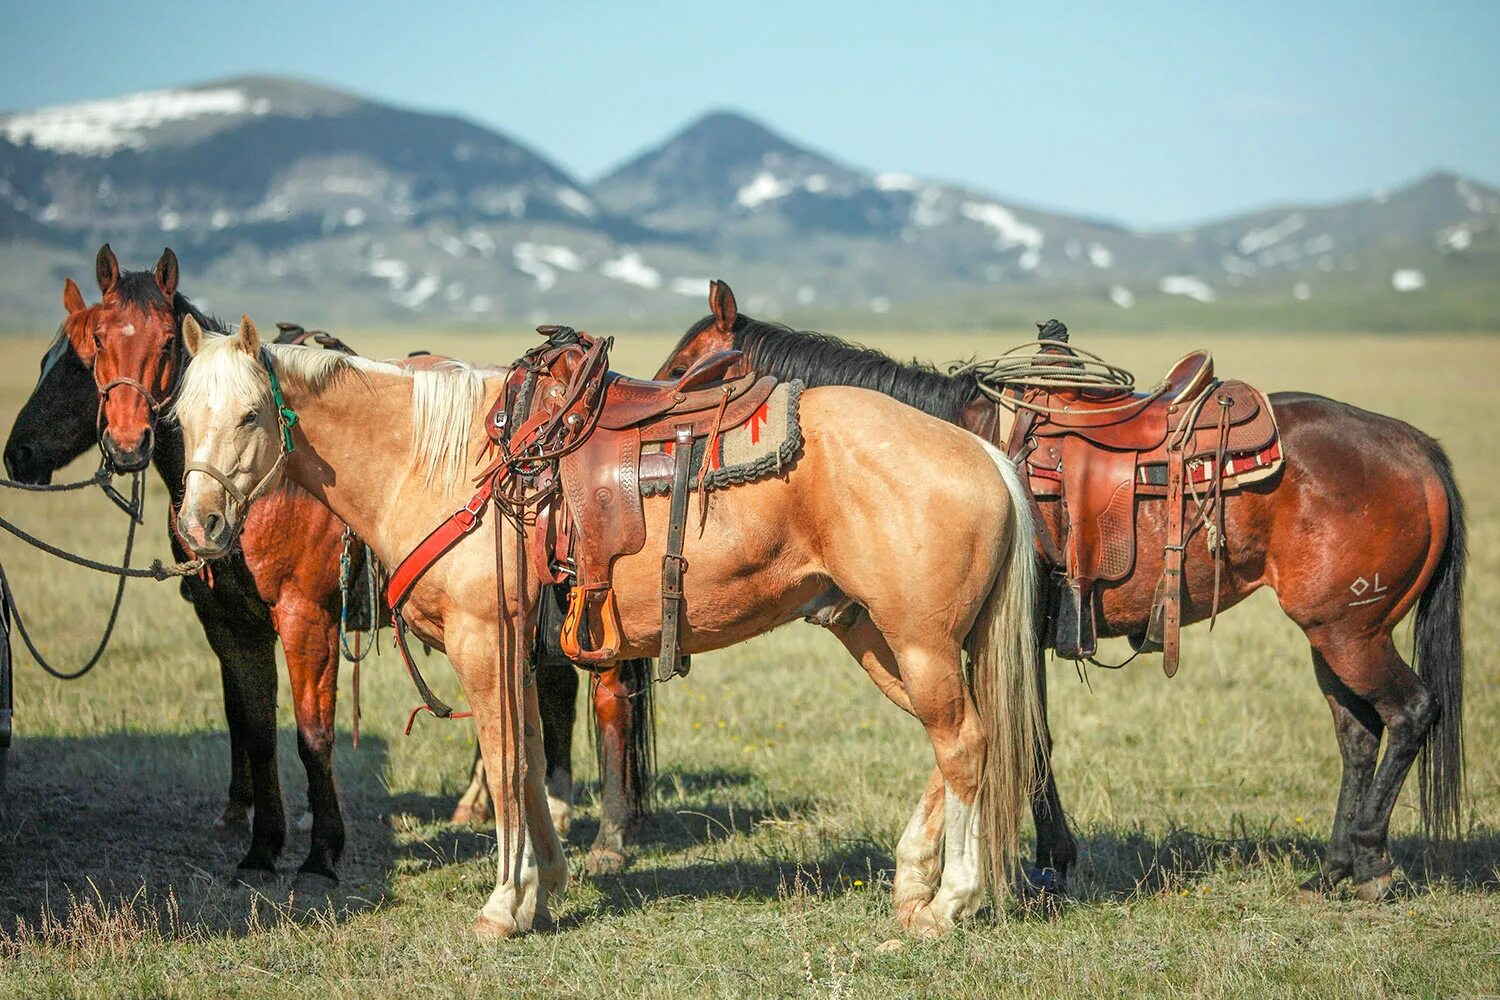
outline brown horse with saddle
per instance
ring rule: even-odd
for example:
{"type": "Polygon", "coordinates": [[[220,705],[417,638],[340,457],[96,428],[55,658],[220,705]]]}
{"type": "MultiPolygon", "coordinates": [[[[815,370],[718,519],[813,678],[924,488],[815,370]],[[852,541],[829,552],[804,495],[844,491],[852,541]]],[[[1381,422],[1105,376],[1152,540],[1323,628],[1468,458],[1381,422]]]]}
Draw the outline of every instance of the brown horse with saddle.
{"type": "MultiPolygon", "coordinates": [[[[1069,345],[1060,324],[1042,329],[1048,342],[1025,355],[939,371],[919,363],[904,365],[878,352],[741,315],[728,285],[713,282],[709,315],[688,331],[658,372],[659,379],[677,376],[705,357],[733,348],[745,357],[729,374],[747,370],[819,384],[871,387],[1001,445],[1027,469],[1040,553],[1053,577],[1041,639],[1065,658],[1093,658],[1097,636],[1129,636],[1138,650],[1162,650],[1168,676],[1177,670],[1179,626],[1210,618],[1262,587],[1272,587],[1283,610],[1308,637],[1317,681],[1331,709],[1345,769],[1322,872],[1304,883],[1304,892],[1326,892],[1348,878],[1361,899],[1383,898],[1392,888],[1388,827],[1397,796],[1420,751],[1420,810],[1429,833],[1441,837],[1460,833],[1462,684],[1461,602],[1465,555],[1464,508],[1448,458],[1436,441],[1401,421],[1308,393],[1264,394],[1241,382],[1218,379],[1204,351],[1184,357],[1150,392],[1137,393],[1109,366],[1069,345]],[[1391,636],[1396,625],[1415,608],[1416,671],[1404,661],[1391,636]]],[[[1044,756],[1032,807],[1037,831],[1036,884],[1060,892],[1078,852],[1044,756]]]]}

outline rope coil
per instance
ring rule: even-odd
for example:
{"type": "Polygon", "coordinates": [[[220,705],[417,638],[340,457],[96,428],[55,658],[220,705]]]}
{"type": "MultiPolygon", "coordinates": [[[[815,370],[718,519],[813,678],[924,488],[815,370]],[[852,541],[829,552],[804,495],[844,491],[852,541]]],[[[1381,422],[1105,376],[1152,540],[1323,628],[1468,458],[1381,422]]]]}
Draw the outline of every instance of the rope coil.
{"type": "MultiPolygon", "coordinates": [[[[1044,412],[1060,412],[1051,408],[1025,401],[1011,391],[1017,388],[1037,388],[1049,391],[1066,390],[1083,390],[1128,397],[1135,390],[1135,377],[1129,370],[1105,361],[1100,356],[1060,340],[1033,340],[1013,347],[994,357],[949,365],[947,372],[951,377],[968,376],[974,378],[978,390],[993,401],[1010,409],[1023,408],[1044,412]]],[[[1120,409],[1140,405],[1141,399],[1132,397],[1119,404],[1120,409]]],[[[1163,382],[1152,393],[1158,396],[1165,386],[1163,382]]]]}

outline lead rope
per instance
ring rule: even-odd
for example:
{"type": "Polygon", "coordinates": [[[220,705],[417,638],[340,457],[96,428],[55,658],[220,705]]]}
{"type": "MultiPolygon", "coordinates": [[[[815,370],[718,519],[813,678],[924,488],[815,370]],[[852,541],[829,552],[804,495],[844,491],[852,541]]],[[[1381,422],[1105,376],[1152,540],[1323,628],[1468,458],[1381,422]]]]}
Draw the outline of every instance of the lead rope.
{"type": "MultiPolygon", "coordinates": [[[[144,499],[143,492],[143,473],[134,473],[132,478],[129,522],[121,566],[112,566],[74,555],[40,540],[0,518],[0,525],[41,550],[87,568],[116,575],[119,579],[106,625],[94,652],[82,666],[70,672],[53,666],[37,647],[29,632],[2,565],[0,565],[0,586],[13,614],[18,631],[31,656],[46,673],[59,680],[75,680],[89,673],[100,660],[108,645],[118,620],[126,581],[131,578],[149,577],[161,580],[198,571],[203,565],[201,560],[178,564],[172,568],[183,572],[162,569],[160,561],[155,561],[151,570],[132,570],[129,565],[144,499]]],[[[67,484],[54,490],[63,491],[78,488],[79,484],[67,484]]],[[[98,475],[84,484],[97,483],[98,475]]]]}
{"type": "MultiPolygon", "coordinates": [[[[352,736],[354,749],[358,749],[361,717],[360,704],[360,664],[379,644],[375,641],[364,647],[362,632],[353,632],[353,650],[350,646],[348,620],[352,582],[352,561],[350,557],[350,545],[358,538],[348,526],[344,528],[339,566],[339,581],[341,605],[339,627],[339,643],[342,654],[352,665],[352,736]]],[[[369,590],[368,622],[372,631],[378,631],[378,617],[377,596],[378,584],[373,553],[365,546],[364,558],[367,583],[369,590]]]]}

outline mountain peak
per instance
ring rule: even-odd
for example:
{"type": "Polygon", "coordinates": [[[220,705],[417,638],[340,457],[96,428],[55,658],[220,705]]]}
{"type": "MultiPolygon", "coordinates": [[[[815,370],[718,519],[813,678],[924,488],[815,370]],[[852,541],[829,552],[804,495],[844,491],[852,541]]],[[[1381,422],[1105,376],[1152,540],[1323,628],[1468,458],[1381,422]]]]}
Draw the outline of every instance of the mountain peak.
{"type": "Polygon", "coordinates": [[[603,205],[616,213],[640,215],[670,230],[690,228],[688,217],[699,223],[732,204],[749,210],[790,192],[812,177],[817,191],[832,184],[850,184],[859,175],[829,158],[795,144],[739,111],[720,109],[707,112],[656,146],[647,150],[598,181],[593,192],[603,205]],[[669,207],[674,219],[656,212],[669,207]]]}

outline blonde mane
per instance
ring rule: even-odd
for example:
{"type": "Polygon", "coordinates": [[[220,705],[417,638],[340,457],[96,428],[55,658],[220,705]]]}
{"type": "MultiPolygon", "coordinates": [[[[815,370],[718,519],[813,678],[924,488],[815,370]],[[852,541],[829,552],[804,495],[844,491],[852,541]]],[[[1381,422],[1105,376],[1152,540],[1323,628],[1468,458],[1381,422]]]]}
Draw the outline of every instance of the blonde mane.
{"type": "MultiPolygon", "coordinates": [[[[410,379],[413,395],[411,469],[428,486],[454,487],[463,484],[470,458],[470,434],[480,406],[484,401],[484,373],[459,360],[446,360],[432,367],[416,369],[309,346],[263,344],[284,386],[296,385],[317,396],[346,377],[362,378],[376,372],[410,379]]],[[[249,410],[270,404],[270,382],[263,365],[242,351],[233,337],[207,335],[183,378],[174,410],[203,409],[230,399],[249,410]]]]}

